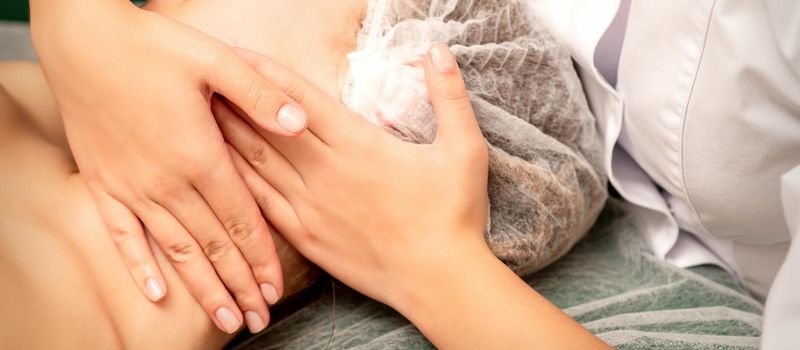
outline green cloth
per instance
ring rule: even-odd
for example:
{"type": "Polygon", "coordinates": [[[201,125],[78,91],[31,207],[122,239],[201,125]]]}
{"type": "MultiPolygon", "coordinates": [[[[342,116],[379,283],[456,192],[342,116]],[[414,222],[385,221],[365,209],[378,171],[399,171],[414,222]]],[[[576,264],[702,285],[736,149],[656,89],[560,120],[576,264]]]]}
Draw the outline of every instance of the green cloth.
{"type": "Polygon", "coordinates": [[[0,20],[15,21],[28,21],[29,15],[28,0],[2,0],[0,3],[0,20]]]}
{"type": "MultiPolygon", "coordinates": [[[[11,21],[20,21],[25,22],[29,21],[29,9],[28,0],[2,0],[0,3],[0,20],[11,21]]],[[[143,5],[146,1],[131,1],[138,5],[143,5]]],[[[76,4],[80,2],[76,2],[76,4]]]]}
{"type": "MultiPolygon", "coordinates": [[[[643,240],[626,216],[622,205],[612,201],[588,236],[566,256],[550,267],[525,279],[530,285],[605,341],[620,349],[756,349],[761,332],[761,304],[744,293],[726,272],[716,267],[706,266],[685,270],[665,264],[650,253],[643,240]]],[[[432,349],[432,345],[404,318],[392,310],[337,283],[334,314],[332,291],[330,287],[301,309],[273,324],[267,331],[240,344],[237,349],[360,349],[432,349]]]]}
{"type": "MultiPolygon", "coordinates": [[[[706,266],[685,270],[669,266],[654,257],[626,216],[623,207],[615,201],[611,201],[592,231],[569,254],[547,269],[524,280],[603,339],[620,349],[756,349],[761,331],[761,305],[743,293],[728,274],[719,268],[706,266]]],[[[332,288],[328,288],[297,311],[276,321],[268,330],[239,344],[240,349],[324,349],[330,340],[330,349],[360,348],[365,349],[432,349],[431,344],[402,317],[390,309],[337,283],[334,314],[332,288]],[[331,326],[335,327],[331,341],[331,326]]],[[[26,25],[0,22],[0,59],[27,59],[34,58],[26,25]]]]}

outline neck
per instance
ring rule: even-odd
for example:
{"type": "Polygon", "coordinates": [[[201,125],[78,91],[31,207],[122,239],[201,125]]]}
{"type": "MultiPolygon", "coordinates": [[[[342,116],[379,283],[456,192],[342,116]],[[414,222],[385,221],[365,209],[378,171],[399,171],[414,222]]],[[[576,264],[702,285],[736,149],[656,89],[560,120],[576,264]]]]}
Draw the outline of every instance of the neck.
{"type": "Polygon", "coordinates": [[[300,0],[294,1],[272,0],[238,0],[234,3],[224,0],[197,0],[188,2],[172,0],[150,0],[146,9],[161,13],[201,30],[232,46],[244,48],[263,54],[297,72],[332,95],[338,97],[346,80],[349,66],[345,55],[356,49],[356,37],[366,12],[367,0],[300,0]]]}

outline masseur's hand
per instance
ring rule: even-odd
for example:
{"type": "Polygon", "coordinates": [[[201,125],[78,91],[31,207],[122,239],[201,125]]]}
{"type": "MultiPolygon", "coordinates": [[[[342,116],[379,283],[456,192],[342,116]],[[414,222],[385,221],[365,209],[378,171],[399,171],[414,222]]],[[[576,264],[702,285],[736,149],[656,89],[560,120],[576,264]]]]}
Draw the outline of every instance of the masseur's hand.
{"type": "MultiPolygon", "coordinates": [[[[304,95],[294,96],[314,118],[310,120],[309,131],[293,139],[262,132],[258,134],[221,101],[212,106],[226,140],[232,144],[238,168],[258,199],[265,215],[301,253],[344,282],[378,300],[391,304],[396,303],[405,289],[412,288],[420,272],[409,268],[408,259],[418,259],[418,268],[430,263],[441,247],[462,244],[476,250],[486,247],[483,234],[487,219],[487,149],[458,72],[443,76],[436,75],[430,82],[432,90],[442,92],[433,96],[438,116],[439,136],[433,145],[418,145],[406,143],[382,131],[319,90],[306,87],[282,86],[289,91],[305,91],[304,95]],[[398,276],[408,277],[412,281],[398,281],[398,276]],[[278,192],[268,192],[269,184],[278,192]]],[[[260,71],[281,87],[282,82],[290,84],[291,78],[275,64],[255,63],[260,71]]],[[[455,61],[450,57],[442,57],[443,69],[455,70],[455,61]]],[[[257,63],[260,56],[242,50],[242,55],[257,63]]]]}
{"type": "Polygon", "coordinates": [[[308,84],[298,85],[291,73],[262,57],[245,50],[239,50],[260,72],[286,91],[304,93],[293,96],[310,114],[309,131],[293,139],[269,134],[241,118],[224,102],[215,100],[212,106],[226,140],[232,145],[238,168],[259,202],[266,216],[300,252],[345,283],[375,299],[400,308],[426,278],[428,267],[440,264],[443,251],[446,257],[455,259],[462,252],[481,255],[488,251],[483,234],[487,220],[487,200],[488,153],[454,60],[445,46],[440,46],[431,59],[424,60],[432,101],[438,117],[438,137],[431,146],[406,143],[375,127],[340,103],[308,84]],[[432,62],[439,62],[439,68],[433,68],[432,62]],[[449,257],[448,251],[459,252],[449,257]]]}
{"type": "Polygon", "coordinates": [[[300,252],[346,284],[371,297],[388,304],[410,319],[438,348],[566,348],[583,349],[605,347],[602,343],[528,286],[490,252],[483,235],[487,220],[488,153],[455,60],[446,45],[436,45],[423,60],[430,97],[437,117],[438,135],[433,145],[421,145],[405,143],[371,125],[336,101],[267,59],[245,51],[240,51],[257,69],[296,99],[310,113],[309,131],[294,139],[268,134],[238,116],[240,112],[221,101],[213,101],[213,109],[241,173],[268,218],[300,252]]]}
{"type": "Polygon", "coordinates": [[[251,331],[261,331],[269,321],[267,303],[277,301],[283,289],[281,268],[268,228],[252,196],[237,172],[210,110],[209,102],[214,93],[223,94],[264,130],[288,137],[302,132],[307,124],[305,114],[291,99],[260,76],[228,47],[200,32],[156,14],[136,8],[127,1],[84,1],[79,5],[70,1],[43,0],[31,2],[34,43],[49,82],[59,102],[69,142],[78,165],[95,199],[101,214],[135,279],[145,294],[153,301],[161,299],[167,291],[163,278],[149,248],[142,223],[169,258],[191,292],[223,331],[233,333],[246,321],[251,331]]]}

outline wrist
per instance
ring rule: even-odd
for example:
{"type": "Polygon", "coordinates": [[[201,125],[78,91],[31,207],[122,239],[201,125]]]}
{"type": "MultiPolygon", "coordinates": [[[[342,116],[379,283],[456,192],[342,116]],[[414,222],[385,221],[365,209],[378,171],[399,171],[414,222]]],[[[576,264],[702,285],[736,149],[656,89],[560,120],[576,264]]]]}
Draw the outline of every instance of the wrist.
{"type": "Polygon", "coordinates": [[[400,292],[395,295],[391,306],[415,324],[419,326],[418,322],[423,323],[432,319],[432,315],[439,313],[444,306],[442,302],[448,300],[455,289],[468,288],[464,285],[479,281],[496,272],[498,268],[507,269],[490,251],[481,234],[480,240],[466,239],[455,242],[446,242],[428,245],[431,249],[437,250],[427,254],[418,252],[413,255],[416,261],[413,271],[404,271],[395,275],[403,277],[400,288],[400,292]]]}

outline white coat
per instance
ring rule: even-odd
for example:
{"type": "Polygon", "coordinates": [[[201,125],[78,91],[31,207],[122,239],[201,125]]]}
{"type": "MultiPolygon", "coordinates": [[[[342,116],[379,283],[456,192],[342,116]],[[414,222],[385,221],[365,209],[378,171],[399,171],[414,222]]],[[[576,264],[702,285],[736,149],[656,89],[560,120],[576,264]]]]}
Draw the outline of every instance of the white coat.
{"type": "Polygon", "coordinates": [[[754,296],[763,300],[768,294],[762,344],[767,349],[800,349],[800,297],[800,242],[789,248],[793,236],[800,241],[800,99],[800,0],[632,0],[619,61],[617,88],[610,86],[597,70],[594,60],[597,45],[620,8],[620,0],[528,0],[536,16],[572,51],[605,147],[604,163],[611,183],[631,205],[631,211],[654,254],[681,267],[713,262],[727,268],[754,296]]]}

